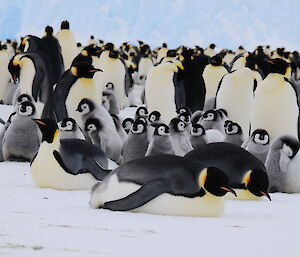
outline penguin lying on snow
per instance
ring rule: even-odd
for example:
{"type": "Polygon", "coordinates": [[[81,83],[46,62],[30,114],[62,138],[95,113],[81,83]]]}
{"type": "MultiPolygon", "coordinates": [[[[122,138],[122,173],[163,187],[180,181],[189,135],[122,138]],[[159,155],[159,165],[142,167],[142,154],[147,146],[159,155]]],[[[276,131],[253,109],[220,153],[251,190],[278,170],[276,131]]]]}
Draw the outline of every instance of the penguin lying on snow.
{"type": "Polygon", "coordinates": [[[102,180],[109,173],[102,168],[107,168],[108,164],[108,160],[103,151],[98,147],[81,139],[60,139],[58,130],[55,121],[48,119],[34,120],[38,125],[42,133],[42,143],[36,155],[31,164],[31,172],[33,181],[38,187],[65,190],[76,190],[91,189],[94,184],[99,180],[102,180]]]}
{"type": "Polygon", "coordinates": [[[201,146],[185,155],[186,159],[187,158],[209,166],[216,167],[224,171],[228,176],[232,187],[237,190],[238,199],[243,200],[257,200],[264,196],[268,197],[271,201],[268,191],[269,181],[264,164],[254,156],[240,147],[229,143],[213,143],[201,146]]]}
{"type": "Polygon", "coordinates": [[[224,200],[223,196],[228,192],[236,193],[230,188],[228,178],[220,169],[203,166],[181,157],[169,155],[160,155],[156,156],[150,156],[128,162],[120,166],[109,174],[101,183],[97,183],[93,188],[91,193],[90,204],[92,208],[102,208],[117,211],[127,211],[142,212],[154,214],[192,216],[219,216],[223,214],[224,210],[224,200]]]}

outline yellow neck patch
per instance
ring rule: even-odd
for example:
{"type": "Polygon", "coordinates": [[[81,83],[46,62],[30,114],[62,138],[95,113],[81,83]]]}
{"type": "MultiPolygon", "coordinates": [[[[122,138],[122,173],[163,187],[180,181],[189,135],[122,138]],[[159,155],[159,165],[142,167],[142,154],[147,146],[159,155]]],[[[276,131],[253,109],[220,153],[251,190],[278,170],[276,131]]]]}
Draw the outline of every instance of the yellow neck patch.
{"type": "Polygon", "coordinates": [[[83,56],[88,56],[88,52],[85,50],[84,50],[81,52],[83,56]]]}
{"type": "Polygon", "coordinates": [[[248,171],[247,172],[244,177],[243,180],[243,182],[246,186],[247,187],[249,183],[251,177],[250,176],[252,171],[250,170],[248,171]]]}
{"type": "Polygon", "coordinates": [[[77,68],[76,67],[72,67],[71,70],[72,75],[77,76],[77,68]]]}
{"type": "Polygon", "coordinates": [[[59,134],[59,130],[57,129],[55,132],[53,137],[53,141],[55,141],[57,138],[59,134]]]}
{"type": "Polygon", "coordinates": [[[202,188],[204,188],[204,185],[206,181],[207,175],[207,168],[203,169],[200,173],[199,178],[199,186],[202,188]]]}

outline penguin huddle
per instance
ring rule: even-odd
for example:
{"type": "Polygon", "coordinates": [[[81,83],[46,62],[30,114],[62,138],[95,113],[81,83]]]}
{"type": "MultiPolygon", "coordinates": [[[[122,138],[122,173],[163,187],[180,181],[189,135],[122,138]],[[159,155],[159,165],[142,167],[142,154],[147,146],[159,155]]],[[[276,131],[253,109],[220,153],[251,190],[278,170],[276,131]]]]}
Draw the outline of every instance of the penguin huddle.
{"type": "Polygon", "coordinates": [[[180,46],[176,49],[169,49],[165,42],[160,47],[153,49],[142,41],[135,45],[125,42],[118,48],[112,43],[91,37],[87,45],[76,42],[68,21],[63,21],[59,32],[55,35],[52,27],[47,26],[43,37],[28,35],[17,41],[0,43],[0,103],[14,105],[13,112],[0,131],[1,161],[30,161],[32,179],[36,186],[64,190],[91,190],[90,205],[94,208],[168,215],[197,216],[219,216],[224,213],[225,199],[250,200],[271,199],[269,192],[300,193],[300,176],[297,171],[300,164],[299,121],[299,101],[298,97],[300,57],[298,52],[288,52],[281,48],[271,51],[269,46],[259,46],[251,53],[241,46],[236,51],[224,49],[219,51],[214,43],[205,48],[180,46]],[[118,168],[109,170],[113,161],[118,168]]]}

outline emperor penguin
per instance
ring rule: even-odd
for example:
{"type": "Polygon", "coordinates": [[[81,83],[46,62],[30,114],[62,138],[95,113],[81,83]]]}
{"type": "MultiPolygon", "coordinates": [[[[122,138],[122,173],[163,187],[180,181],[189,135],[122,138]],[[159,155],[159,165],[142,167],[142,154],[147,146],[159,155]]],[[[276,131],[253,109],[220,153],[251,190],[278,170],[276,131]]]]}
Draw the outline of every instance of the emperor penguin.
{"type": "Polygon", "coordinates": [[[224,123],[227,118],[227,112],[222,110],[214,109],[216,110],[209,110],[204,113],[203,114],[198,124],[201,124],[204,128],[205,130],[212,129],[218,130],[220,133],[224,134],[224,123]]]}
{"type": "Polygon", "coordinates": [[[193,148],[195,149],[196,148],[199,146],[204,145],[208,143],[208,139],[206,133],[206,132],[203,126],[199,124],[193,124],[190,133],[189,139],[193,148]]]}
{"type": "Polygon", "coordinates": [[[252,111],[254,103],[254,92],[257,86],[257,82],[252,72],[249,68],[242,68],[225,75],[222,80],[218,89],[216,96],[216,108],[226,110],[228,119],[233,120],[241,126],[243,134],[248,139],[249,134],[252,111]]]}
{"type": "Polygon", "coordinates": [[[235,51],[237,55],[247,52],[246,51],[245,49],[241,44],[236,51],[235,51]]]}
{"type": "Polygon", "coordinates": [[[129,133],[134,122],[134,121],[133,119],[128,117],[129,118],[125,118],[122,122],[122,126],[127,134],[129,134],[129,133]]]}
{"type": "Polygon", "coordinates": [[[78,51],[74,35],[73,34],[70,30],[70,26],[68,21],[66,20],[61,23],[61,30],[56,34],[56,38],[57,38],[61,47],[61,53],[63,58],[64,66],[65,70],[69,69],[73,60],[77,54],[78,51]]]}
{"type": "Polygon", "coordinates": [[[231,121],[225,129],[225,133],[224,142],[225,142],[237,145],[237,146],[241,146],[243,142],[244,141],[243,136],[242,130],[238,123],[232,122],[231,121]]]}
{"type": "Polygon", "coordinates": [[[97,145],[106,153],[107,157],[117,163],[119,163],[120,162],[122,146],[122,142],[120,137],[117,132],[113,130],[99,119],[97,118],[88,118],[85,123],[85,130],[88,134],[93,144],[97,145]]]}
{"type": "Polygon", "coordinates": [[[270,192],[298,193],[300,193],[300,179],[299,168],[300,162],[299,149],[300,145],[298,139],[289,135],[285,135],[278,138],[272,143],[266,159],[266,167],[270,182],[269,188],[270,192]]]}
{"type": "Polygon", "coordinates": [[[160,63],[163,58],[167,56],[168,48],[167,44],[165,43],[163,43],[161,48],[158,50],[157,54],[156,63],[160,63]]]}
{"type": "Polygon", "coordinates": [[[119,104],[115,93],[114,88],[112,83],[108,83],[106,86],[105,90],[103,92],[103,98],[107,97],[108,107],[108,111],[109,113],[114,115],[118,115],[120,111],[119,106],[119,104]]]}
{"type": "Polygon", "coordinates": [[[170,137],[170,131],[169,127],[165,124],[161,123],[156,126],[154,132],[153,136],[152,136],[146,153],[145,156],[155,155],[164,154],[168,154],[175,155],[175,150],[174,150],[172,141],[170,137]]]}
{"type": "Polygon", "coordinates": [[[56,122],[54,120],[46,119],[36,119],[35,121],[42,133],[42,142],[35,157],[34,158],[31,163],[31,173],[33,181],[38,187],[45,188],[49,188],[63,190],[86,190],[91,189],[96,182],[103,179],[109,173],[106,171],[108,164],[108,160],[103,151],[98,147],[86,141],[78,139],[60,139],[59,133],[56,122]]]}
{"type": "Polygon", "coordinates": [[[255,156],[259,159],[264,163],[266,162],[267,155],[269,151],[270,147],[270,139],[269,135],[267,131],[263,129],[256,129],[256,130],[252,132],[251,136],[242,144],[242,147],[255,156]]]}
{"type": "Polygon", "coordinates": [[[215,44],[211,44],[204,50],[204,54],[210,57],[214,56],[215,55],[216,55],[215,49],[216,45],[215,44]]]}
{"type": "Polygon", "coordinates": [[[155,67],[151,68],[148,74],[145,86],[145,95],[147,106],[149,112],[156,111],[160,111],[162,121],[167,124],[171,121],[171,119],[177,116],[176,113],[175,94],[175,90],[173,80],[174,74],[178,72],[178,71],[184,67],[178,63],[169,62],[162,63],[155,67]],[[162,98],[165,101],[161,101],[162,98]]]}
{"type": "Polygon", "coordinates": [[[58,128],[60,132],[60,139],[68,139],[75,138],[85,140],[85,137],[81,130],[74,119],[70,118],[66,118],[59,122],[58,123],[58,128]]]}
{"type": "Polygon", "coordinates": [[[223,76],[228,73],[228,69],[224,66],[224,62],[221,56],[219,55],[214,55],[210,60],[210,64],[208,64],[205,68],[203,72],[203,78],[205,83],[206,93],[205,97],[205,101],[212,97],[215,97],[217,90],[219,84],[223,76]]]}
{"type": "Polygon", "coordinates": [[[192,162],[181,157],[170,155],[157,155],[146,157],[128,162],[120,166],[106,177],[103,182],[95,185],[92,190],[90,200],[90,204],[92,208],[101,208],[116,211],[128,211],[149,213],[154,214],[180,216],[219,216],[223,214],[224,210],[224,195],[228,192],[235,194],[234,190],[229,186],[229,179],[222,171],[217,168],[208,167],[204,165],[200,166],[196,163],[192,162]]]}
{"type": "Polygon", "coordinates": [[[153,61],[150,54],[150,51],[146,51],[146,52],[141,58],[138,65],[138,80],[140,85],[145,85],[145,82],[149,71],[153,66],[153,61]]]}
{"type": "Polygon", "coordinates": [[[258,200],[265,196],[271,200],[271,199],[268,193],[269,181],[265,166],[260,160],[244,149],[233,144],[222,142],[220,143],[211,143],[206,145],[200,146],[192,151],[185,155],[185,158],[204,164],[207,166],[212,166],[223,170],[229,178],[231,186],[236,190],[237,198],[232,198],[239,200],[258,200]]]}
{"type": "Polygon", "coordinates": [[[2,147],[3,157],[5,161],[31,161],[34,156],[38,150],[40,145],[41,137],[40,133],[36,124],[32,119],[36,117],[36,110],[34,104],[31,102],[23,102],[19,107],[18,113],[13,117],[10,124],[5,133],[3,138],[2,147]]]}
{"type": "Polygon", "coordinates": [[[114,122],[116,129],[116,130],[119,135],[122,142],[122,146],[126,141],[128,136],[126,131],[125,130],[122,125],[122,123],[119,117],[119,116],[112,114],[111,115],[111,116],[114,122]]]}
{"type": "Polygon", "coordinates": [[[126,141],[123,146],[122,151],[122,163],[125,163],[132,160],[144,157],[146,153],[149,143],[147,131],[147,124],[141,120],[138,120],[133,123],[131,130],[126,141]]]}
{"type": "Polygon", "coordinates": [[[97,84],[95,79],[93,79],[95,73],[101,71],[100,69],[96,69],[90,64],[82,62],[76,63],[68,70],[62,75],[55,88],[54,92],[55,112],[57,121],[61,121],[61,120],[69,117],[74,118],[77,123],[81,126],[81,119],[80,115],[76,110],[79,104],[83,98],[88,98],[92,100],[101,104],[102,102],[102,89],[101,85],[97,84]]]}
{"type": "Polygon", "coordinates": [[[8,65],[10,61],[9,56],[3,49],[1,43],[0,44],[0,102],[2,102],[2,104],[5,100],[6,93],[9,89],[10,78],[11,78],[8,68],[8,65]]]}
{"type": "Polygon", "coordinates": [[[298,138],[298,125],[299,109],[296,90],[291,83],[285,76],[290,73],[291,68],[287,62],[279,58],[269,60],[270,64],[270,74],[260,83],[259,83],[255,93],[255,98],[253,104],[253,109],[251,121],[251,133],[257,129],[263,129],[269,132],[271,142],[282,135],[290,135],[298,138]]]}

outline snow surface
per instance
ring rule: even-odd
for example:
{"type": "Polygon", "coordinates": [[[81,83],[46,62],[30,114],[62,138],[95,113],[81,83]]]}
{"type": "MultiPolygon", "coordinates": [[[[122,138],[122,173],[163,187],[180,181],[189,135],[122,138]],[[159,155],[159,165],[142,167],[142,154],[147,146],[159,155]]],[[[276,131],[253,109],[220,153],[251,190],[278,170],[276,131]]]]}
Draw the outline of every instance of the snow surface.
{"type": "Polygon", "coordinates": [[[299,49],[300,33],[298,32],[300,1],[290,0],[233,0],[229,1],[219,0],[132,0],[128,1],[122,0],[90,0],[86,1],[78,0],[50,0],[46,1],[34,0],[0,0],[0,39],[13,38],[28,34],[42,35],[44,27],[51,24],[57,32],[62,20],[68,19],[77,39],[85,44],[91,34],[106,41],[112,41],[118,44],[124,41],[135,43],[138,38],[155,47],[165,41],[173,48],[181,44],[192,46],[196,44],[206,47],[209,43],[214,43],[220,48],[226,48],[235,49],[241,44],[251,49],[260,44],[271,44],[273,48],[284,46],[290,50],[299,49]]]}
{"type": "MultiPolygon", "coordinates": [[[[226,201],[225,213],[222,217],[210,218],[175,217],[125,212],[114,212],[106,210],[96,210],[89,207],[89,191],[63,191],[37,188],[32,181],[28,163],[4,162],[0,164],[0,256],[17,257],[55,257],[125,256],[138,257],[168,256],[211,257],[299,257],[300,253],[299,234],[300,195],[278,194],[271,194],[272,202],[267,200],[257,201],[226,201]]],[[[6,120],[12,108],[7,106],[0,106],[0,117],[6,120]]],[[[129,108],[121,116],[132,116],[135,108],[129,108]]]]}

